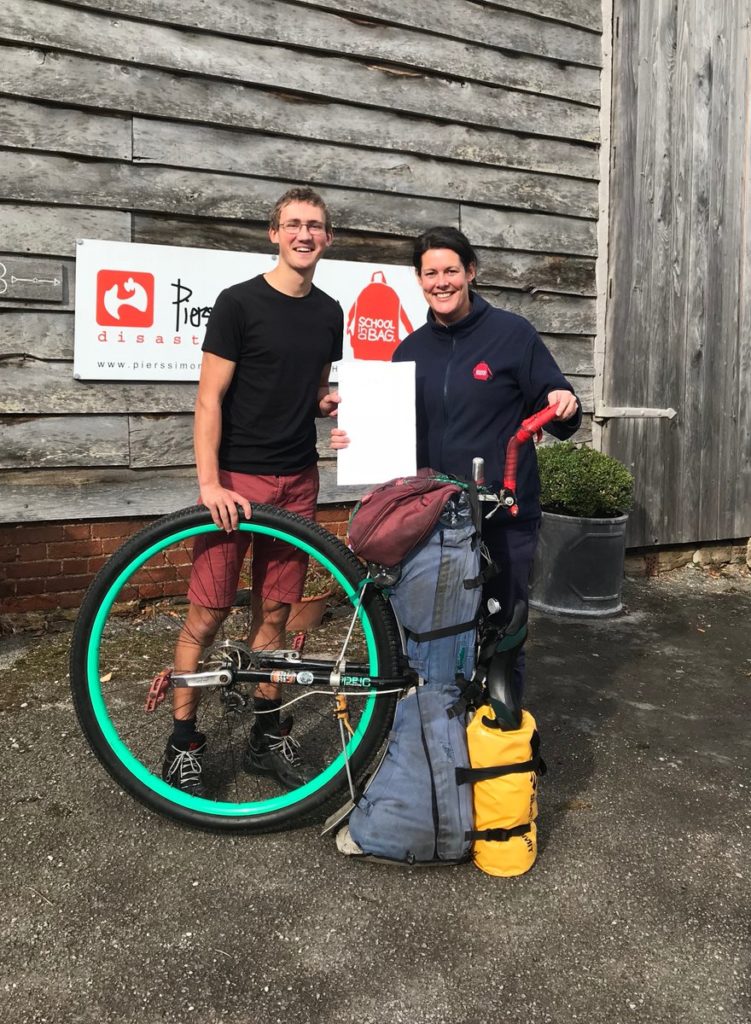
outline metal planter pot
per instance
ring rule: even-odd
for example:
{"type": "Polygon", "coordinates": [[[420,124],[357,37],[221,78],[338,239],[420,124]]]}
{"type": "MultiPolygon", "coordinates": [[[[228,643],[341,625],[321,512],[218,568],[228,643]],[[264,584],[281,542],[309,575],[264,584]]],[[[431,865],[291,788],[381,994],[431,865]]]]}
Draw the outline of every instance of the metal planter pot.
{"type": "Polygon", "coordinates": [[[621,596],[624,568],[627,515],[610,518],[585,518],[564,516],[543,512],[539,541],[533,570],[529,604],[534,608],[551,613],[598,617],[613,615],[623,610],[621,596]]]}

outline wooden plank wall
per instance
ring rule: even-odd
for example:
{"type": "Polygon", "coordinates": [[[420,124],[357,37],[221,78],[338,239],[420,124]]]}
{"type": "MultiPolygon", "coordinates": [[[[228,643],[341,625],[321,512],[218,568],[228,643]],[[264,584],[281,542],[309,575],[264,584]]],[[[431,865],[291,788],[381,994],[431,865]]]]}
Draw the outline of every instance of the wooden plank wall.
{"type": "Polygon", "coordinates": [[[748,537],[751,532],[751,82],[751,34],[748,3],[713,0],[615,0],[609,292],[604,380],[606,405],[676,408],[676,419],[614,419],[604,425],[603,448],[635,467],[637,506],[629,521],[629,544],[646,545],[748,537]]]}
{"type": "MultiPolygon", "coordinates": [[[[309,183],[325,193],[338,233],[332,257],[409,263],[410,238],[435,222],[461,226],[481,251],[480,284],[490,300],[522,313],[535,323],[592,412],[601,22],[597,0],[450,0],[117,0],[6,0],[0,11],[0,444],[0,522],[162,513],[195,499],[190,434],[194,385],[76,382],[72,377],[75,238],[86,237],[269,252],[264,223],[276,197],[292,184],[309,183]]],[[[324,463],[323,500],[338,500],[331,461],[324,463]]],[[[581,436],[592,436],[589,415],[581,436]]]]}

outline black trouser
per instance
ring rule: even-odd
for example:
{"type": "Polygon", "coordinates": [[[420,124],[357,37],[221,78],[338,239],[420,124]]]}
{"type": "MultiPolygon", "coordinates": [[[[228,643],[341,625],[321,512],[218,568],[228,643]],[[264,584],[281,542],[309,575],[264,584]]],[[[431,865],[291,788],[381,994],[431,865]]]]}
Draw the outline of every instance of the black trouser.
{"type": "MultiPolygon", "coordinates": [[[[483,521],[482,536],[492,558],[498,566],[499,573],[483,586],[483,604],[492,596],[499,600],[506,617],[511,615],[516,601],[522,600],[527,604],[530,578],[537,544],[540,519],[516,522],[501,518],[507,513],[501,508],[492,519],[483,521]]],[[[516,693],[523,693],[525,674],[525,652],[523,646],[516,661],[514,681],[516,693]]]]}

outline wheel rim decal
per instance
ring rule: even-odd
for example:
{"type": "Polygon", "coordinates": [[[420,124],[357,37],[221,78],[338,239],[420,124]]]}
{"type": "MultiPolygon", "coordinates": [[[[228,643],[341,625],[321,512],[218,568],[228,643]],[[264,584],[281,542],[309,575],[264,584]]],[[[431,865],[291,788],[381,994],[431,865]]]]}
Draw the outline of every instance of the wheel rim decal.
{"type": "MultiPolygon", "coordinates": [[[[87,684],[93,710],[98,724],[110,747],[129,772],[148,788],[172,802],[193,810],[225,817],[240,817],[258,815],[280,810],[300,802],[320,789],[345,767],[344,753],[340,753],[330,765],[303,787],[263,801],[230,804],[193,796],[180,791],[149,771],[123,744],[109,716],[102,694],[100,681],[99,646],[108,615],[117,595],[130,577],[151,557],[168,546],[201,533],[218,532],[219,528],[212,523],[179,531],[157,542],[128,564],[110,587],[97,612],[88,641],[86,662],[87,684]]],[[[285,541],[304,551],[329,570],[350,599],[357,599],[358,591],[332,562],[310,544],[280,530],[252,523],[239,523],[239,529],[249,532],[265,534],[285,541]]],[[[347,744],[347,756],[351,757],[360,742],[373,714],[376,693],[372,691],[365,703],[357,728],[347,744]]],[[[378,665],[376,645],[369,616],[359,617],[367,644],[370,672],[377,675],[378,665]]]]}

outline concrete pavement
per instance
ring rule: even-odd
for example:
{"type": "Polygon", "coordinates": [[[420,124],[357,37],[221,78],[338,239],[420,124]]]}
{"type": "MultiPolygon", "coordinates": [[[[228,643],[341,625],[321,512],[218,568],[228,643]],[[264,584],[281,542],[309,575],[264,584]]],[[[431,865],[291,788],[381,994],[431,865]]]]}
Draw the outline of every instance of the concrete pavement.
{"type": "Polygon", "coordinates": [[[538,718],[549,774],[541,784],[540,857],[532,873],[513,880],[492,879],[470,866],[413,871],[347,861],[314,828],[262,837],[229,839],[189,832],[156,818],[119,791],[83,744],[67,694],[66,632],[0,639],[0,724],[3,788],[0,1019],[4,1024],[146,1024],[195,1020],[205,1024],[308,1024],[467,1024],[471,1022],[707,1024],[747,1024],[751,1017],[751,846],[749,713],[751,702],[751,584],[746,574],[725,579],[689,569],[659,580],[627,582],[625,615],[597,622],[535,616],[528,654],[529,706],[538,718]]]}

